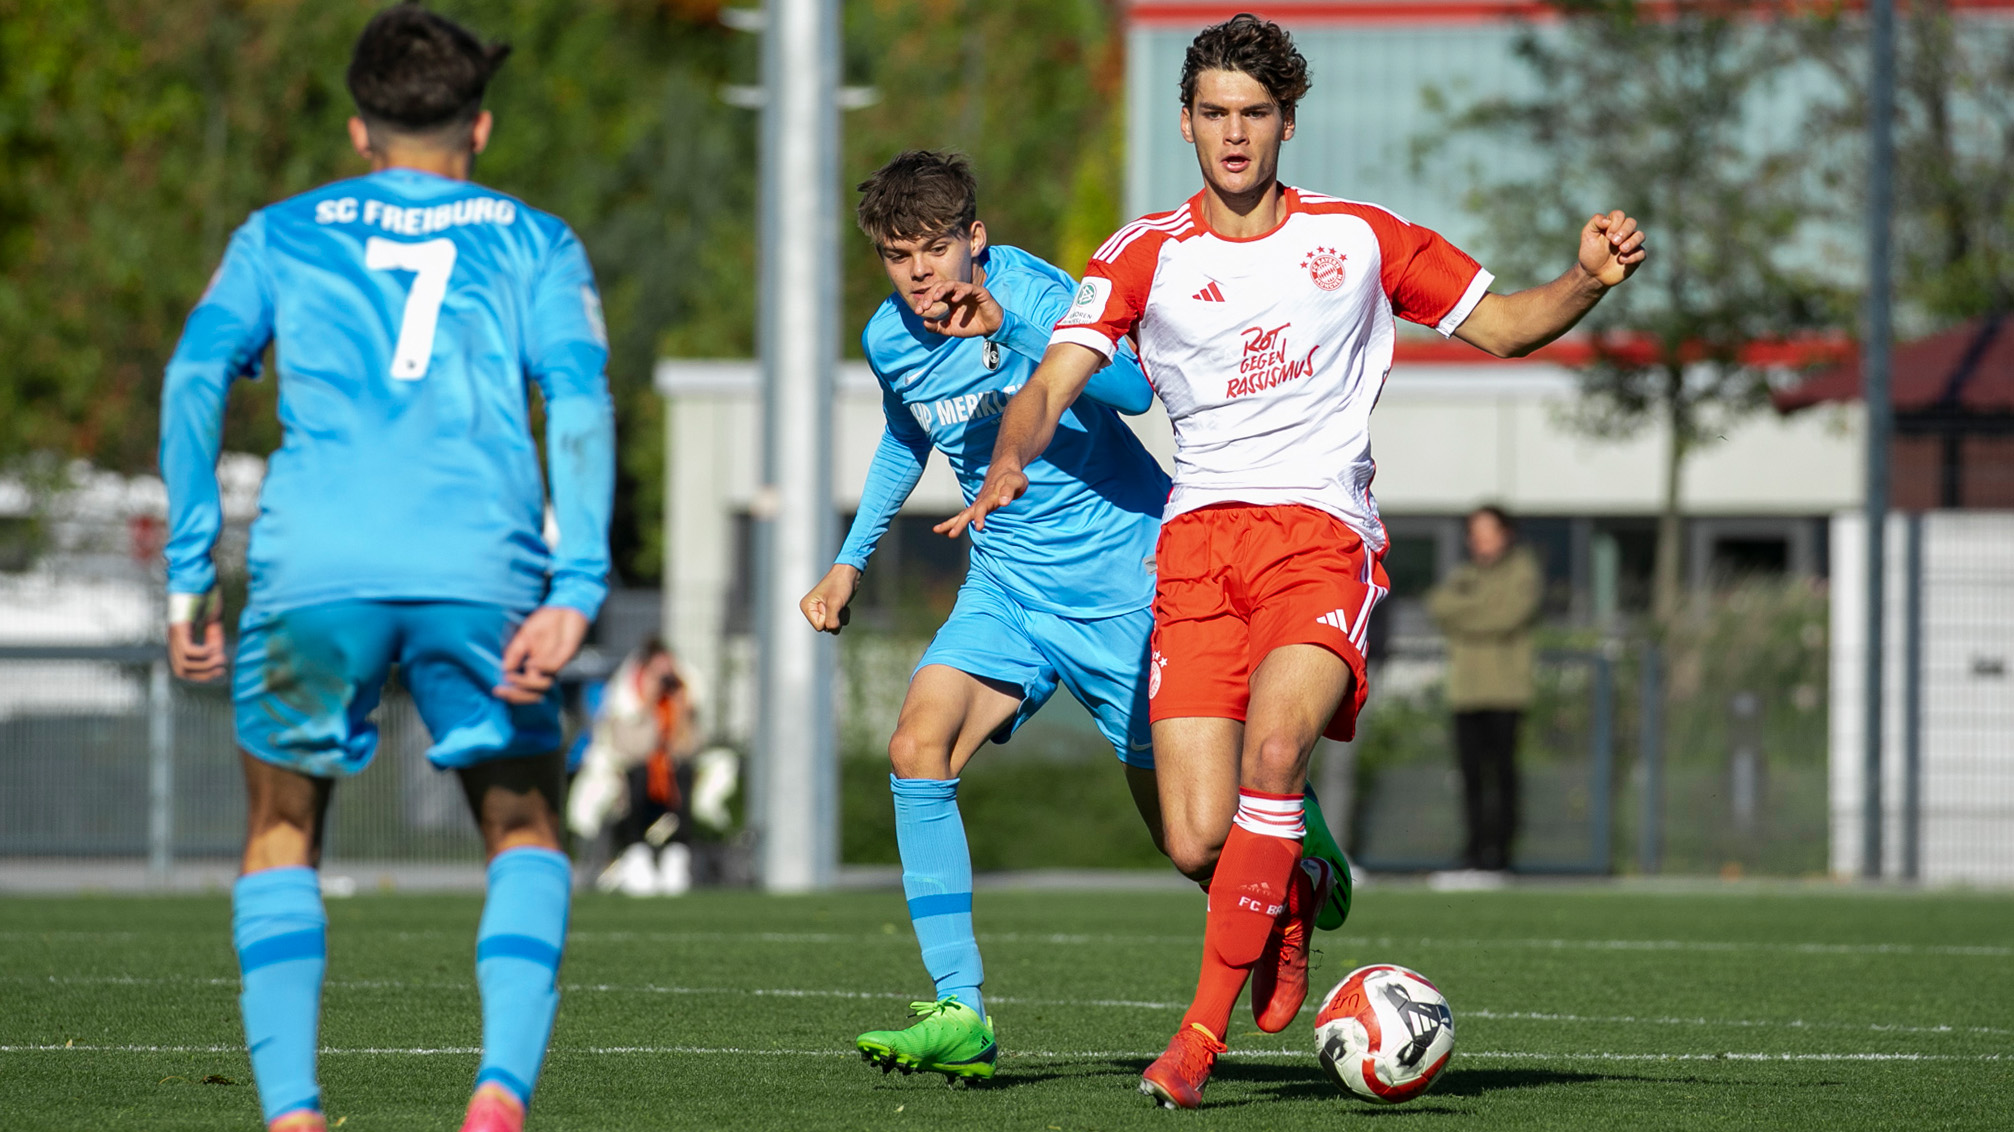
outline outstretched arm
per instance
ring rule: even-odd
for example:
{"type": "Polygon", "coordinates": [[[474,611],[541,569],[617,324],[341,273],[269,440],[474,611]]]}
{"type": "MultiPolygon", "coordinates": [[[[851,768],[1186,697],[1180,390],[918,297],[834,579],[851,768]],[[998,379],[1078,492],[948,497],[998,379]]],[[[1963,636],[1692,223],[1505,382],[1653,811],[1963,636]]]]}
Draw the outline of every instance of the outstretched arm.
{"type": "Polygon", "coordinates": [[[208,682],[224,675],[226,662],[212,551],[224,520],[216,469],[221,443],[221,423],[231,381],[239,376],[255,376],[273,329],[273,309],[263,269],[263,220],[256,215],[235,233],[215,277],[191,315],[168,365],[161,400],[159,464],[168,491],[169,536],[166,548],[169,597],[169,642],[171,667],[179,678],[208,682]]]}
{"type": "Polygon", "coordinates": [[[1023,469],[1045,451],[1064,412],[1076,399],[1107,360],[1096,351],[1070,342],[1050,346],[1040,366],[1004,410],[987,475],[970,506],[933,529],[954,539],[962,535],[968,525],[984,530],[986,515],[1011,503],[1026,491],[1028,482],[1023,469]]]}
{"type": "Polygon", "coordinates": [[[865,565],[891,522],[923,476],[931,446],[930,437],[915,424],[905,407],[883,383],[884,413],[887,424],[870,466],[861,501],[844,543],[827,575],[800,601],[800,610],[814,629],[837,634],[850,619],[846,608],[857,592],[865,565]]]}
{"type": "Polygon", "coordinates": [[[1633,219],[1618,210],[1591,218],[1582,230],[1577,262],[1561,276],[1551,282],[1506,295],[1486,294],[1454,332],[1458,337],[1498,357],[1522,357],[1547,344],[1573,327],[1610,289],[1624,281],[1645,260],[1644,236],[1633,219]]]}

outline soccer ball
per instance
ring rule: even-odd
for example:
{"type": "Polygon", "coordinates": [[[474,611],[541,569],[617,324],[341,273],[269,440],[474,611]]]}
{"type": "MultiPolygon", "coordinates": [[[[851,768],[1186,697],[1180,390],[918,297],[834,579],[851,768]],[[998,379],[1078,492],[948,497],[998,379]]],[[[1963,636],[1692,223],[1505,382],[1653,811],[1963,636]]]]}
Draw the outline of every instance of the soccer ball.
{"type": "Polygon", "coordinates": [[[1446,999],[1431,982],[1412,970],[1394,965],[1371,965],[1354,970],[1327,994],[1316,1016],[1316,1048],[1322,1068],[1339,1087],[1375,1103],[1396,1104],[1424,1093],[1448,1062],[1454,1047],[1454,1021],[1446,999]]]}

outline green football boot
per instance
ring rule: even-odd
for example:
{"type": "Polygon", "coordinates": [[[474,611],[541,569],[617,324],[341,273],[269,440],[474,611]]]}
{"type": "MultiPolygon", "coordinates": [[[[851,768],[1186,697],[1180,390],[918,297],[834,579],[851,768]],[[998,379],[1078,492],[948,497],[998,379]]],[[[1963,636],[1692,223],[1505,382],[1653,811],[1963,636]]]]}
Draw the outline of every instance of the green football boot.
{"type": "Polygon", "coordinates": [[[1334,871],[1335,882],[1328,900],[1324,902],[1317,915],[1316,925],[1319,930],[1336,930],[1344,924],[1350,912],[1353,895],[1353,878],[1347,858],[1334,840],[1311,783],[1304,790],[1305,831],[1303,845],[1303,856],[1320,858],[1328,862],[1334,871]]]}
{"type": "Polygon", "coordinates": [[[855,1040],[864,1061],[880,1066],[884,1074],[899,1068],[905,1075],[918,1071],[943,1073],[949,1081],[975,1083],[993,1078],[998,1052],[992,1023],[951,995],[939,1000],[912,1002],[909,1007],[917,1021],[903,1030],[869,1031],[855,1040]]]}

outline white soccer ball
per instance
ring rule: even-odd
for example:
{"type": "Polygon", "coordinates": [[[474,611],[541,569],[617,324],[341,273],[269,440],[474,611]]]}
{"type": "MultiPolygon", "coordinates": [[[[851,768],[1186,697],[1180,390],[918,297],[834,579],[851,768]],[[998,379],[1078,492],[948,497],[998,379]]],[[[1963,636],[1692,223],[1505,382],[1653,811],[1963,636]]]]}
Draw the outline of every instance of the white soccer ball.
{"type": "Polygon", "coordinates": [[[1316,1016],[1316,1048],[1322,1068],[1338,1086],[1373,1103],[1396,1104],[1424,1093],[1445,1067],[1453,1051],[1455,1036],[1450,1006],[1435,986],[1415,971],[1394,965],[1371,965],[1354,970],[1326,995],[1316,1016]]]}

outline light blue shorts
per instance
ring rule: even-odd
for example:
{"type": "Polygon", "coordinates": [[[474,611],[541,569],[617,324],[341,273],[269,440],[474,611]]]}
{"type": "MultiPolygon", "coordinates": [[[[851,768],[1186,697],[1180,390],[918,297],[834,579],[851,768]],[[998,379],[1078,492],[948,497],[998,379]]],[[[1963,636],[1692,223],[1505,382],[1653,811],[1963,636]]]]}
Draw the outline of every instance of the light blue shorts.
{"type": "Polygon", "coordinates": [[[517,706],[496,698],[492,690],[502,679],[502,651],[527,612],[483,603],[355,601],[327,603],[275,612],[249,608],[242,617],[233,686],[236,730],[239,746],[260,760],[316,777],[342,777],[360,772],[376,754],[378,728],[368,718],[380,701],[382,687],[394,662],[433,740],[427,758],[439,768],[461,768],[492,760],[552,753],[562,745],[561,696],[556,685],[540,703],[517,706]]]}
{"type": "Polygon", "coordinates": [[[953,610],[928,647],[917,668],[938,663],[980,678],[1019,686],[1023,699],[1015,715],[991,738],[1003,743],[1049,700],[1061,683],[1091,712],[1100,731],[1126,765],[1148,769],[1154,767],[1145,669],[1153,626],[1151,608],[1103,618],[1081,619],[1031,610],[982,577],[972,573],[962,585],[953,610]]]}

